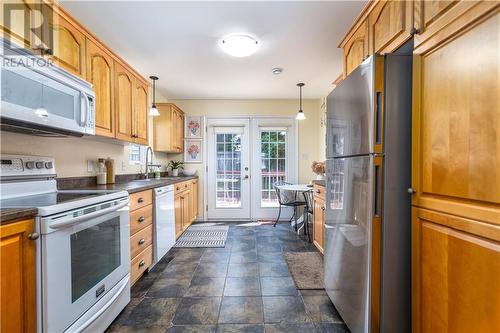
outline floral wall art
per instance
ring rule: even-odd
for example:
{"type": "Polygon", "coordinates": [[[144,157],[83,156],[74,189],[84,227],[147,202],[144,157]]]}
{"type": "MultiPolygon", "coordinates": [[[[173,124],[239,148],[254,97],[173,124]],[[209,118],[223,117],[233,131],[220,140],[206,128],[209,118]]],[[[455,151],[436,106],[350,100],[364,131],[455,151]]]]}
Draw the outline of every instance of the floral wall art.
{"type": "Polygon", "coordinates": [[[189,116],[185,118],[185,134],[186,138],[194,138],[201,139],[202,137],[202,125],[201,116],[189,116]]]}
{"type": "Polygon", "coordinates": [[[184,162],[187,163],[202,163],[202,140],[185,139],[185,143],[184,162]]]}

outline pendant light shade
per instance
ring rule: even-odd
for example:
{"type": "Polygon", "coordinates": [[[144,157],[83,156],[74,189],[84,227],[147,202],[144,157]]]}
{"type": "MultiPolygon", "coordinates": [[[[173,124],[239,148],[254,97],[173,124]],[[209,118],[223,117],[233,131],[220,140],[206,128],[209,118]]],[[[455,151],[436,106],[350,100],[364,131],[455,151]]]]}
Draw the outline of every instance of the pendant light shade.
{"type": "Polygon", "coordinates": [[[149,116],[151,116],[155,117],[160,115],[160,114],[156,106],[155,99],[155,94],[156,86],[155,84],[158,79],[158,77],[154,76],[150,76],[151,81],[152,79],[153,85],[153,100],[152,105],[149,111],[149,116]]]}
{"type": "Polygon", "coordinates": [[[306,118],[306,117],[302,109],[302,87],[306,84],[302,83],[297,83],[297,85],[299,88],[299,110],[296,116],[296,119],[299,120],[305,120],[306,118]]]}

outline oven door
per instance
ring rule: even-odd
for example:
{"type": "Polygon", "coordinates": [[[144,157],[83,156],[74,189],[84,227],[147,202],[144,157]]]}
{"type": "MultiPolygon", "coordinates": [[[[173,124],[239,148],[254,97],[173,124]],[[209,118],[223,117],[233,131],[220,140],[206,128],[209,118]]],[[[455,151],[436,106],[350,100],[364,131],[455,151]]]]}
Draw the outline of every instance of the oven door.
{"type": "Polygon", "coordinates": [[[122,199],[109,203],[101,204],[41,219],[42,239],[42,304],[43,328],[44,332],[62,332],[86,312],[113,287],[130,272],[130,250],[129,246],[130,228],[129,224],[128,199],[122,199]]]}

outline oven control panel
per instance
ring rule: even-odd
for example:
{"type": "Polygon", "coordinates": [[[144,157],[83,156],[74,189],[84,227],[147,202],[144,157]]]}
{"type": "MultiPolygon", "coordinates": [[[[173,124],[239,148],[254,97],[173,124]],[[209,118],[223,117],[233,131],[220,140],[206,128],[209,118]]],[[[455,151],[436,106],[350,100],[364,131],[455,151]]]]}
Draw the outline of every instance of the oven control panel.
{"type": "Polygon", "coordinates": [[[36,156],[20,155],[0,154],[1,162],[1,171],[0,175],[2,178],[7,177],[11,178],[16,177],[50,177],[56,175],[54,158],[50,157],[36,156]]]}

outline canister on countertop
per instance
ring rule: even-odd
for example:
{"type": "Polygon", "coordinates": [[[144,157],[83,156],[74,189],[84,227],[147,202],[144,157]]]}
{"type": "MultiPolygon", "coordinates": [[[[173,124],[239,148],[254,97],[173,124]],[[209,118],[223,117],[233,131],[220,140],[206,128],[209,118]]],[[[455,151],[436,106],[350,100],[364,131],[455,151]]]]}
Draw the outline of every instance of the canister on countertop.
{"type": "Polygon", "coordinates": [[[106,169],[105,163],[105,159],[99,157],[98,162],[97,182],[97,185],[106,185],[107,172],[106,169]]]}
{"type": "Polygon", "coordinates": [[[106,172],[107,176],[107,184],[114,184],[115,182],[115,175],[114,164],[114,160],[108,157],[105,161],[106,172]]]}

